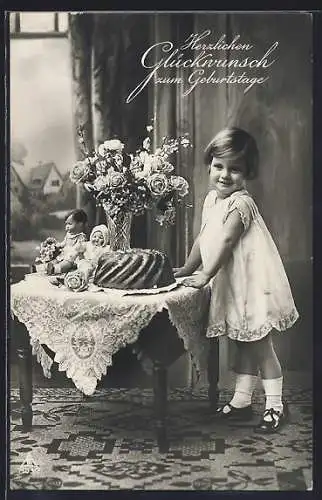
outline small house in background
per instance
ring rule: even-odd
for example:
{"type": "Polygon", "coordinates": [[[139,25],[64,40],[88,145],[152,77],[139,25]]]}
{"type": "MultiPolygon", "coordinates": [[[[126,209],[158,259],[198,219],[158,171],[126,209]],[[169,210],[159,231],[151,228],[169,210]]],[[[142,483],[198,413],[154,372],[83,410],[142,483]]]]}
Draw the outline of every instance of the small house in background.
{"type": "Polygon", "coordinates": [[[46,195],[58,193],[61,189],[63,184],[63,177],[53,162],[47,163],[40,163],[35,167],[30,170],[30,173],[28,185],[28,189],[31,191],[40,193],[46,195]]]}
{"type": "Polygon", "coordinates": [[[29,182],[30,174],[29,170],[20,162],[18,162],[11,160],[10,186],[11,190],[17,197],[21,197],[26,189],[29,182]]]}

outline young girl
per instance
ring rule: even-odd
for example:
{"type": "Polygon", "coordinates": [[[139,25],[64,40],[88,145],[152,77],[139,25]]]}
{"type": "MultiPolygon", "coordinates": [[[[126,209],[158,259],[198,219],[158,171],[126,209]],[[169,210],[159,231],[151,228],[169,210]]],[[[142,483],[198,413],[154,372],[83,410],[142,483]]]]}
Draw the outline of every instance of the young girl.
{"type": "Polygon", "coordinates": [[[88,219],[85,211],[81,209],[75,209],[69,213],[65,219],[65,226],[66,234],[63,240],[59,245],[62,249],[61,254],[56,258],[56,263],[50,262],[47,266],[47,274],[58,274],[66,272],[76,267],[75,265],[75,261],[82,248],[83,243],[87,240],[85,232],[88,219]]]}
{"type": "Polygon", "coordinates": [[[212,292],[207,333],[208,338],[226,335],[235,341],[237,348],[236,379],[234,396],[229,403],[217,409],[217,416],[224,419],[235,418],[244,420],[252,417],[251,401],[259,369],[266,397],[266,407],[257,431],[265,433],[277,431],[287,418],[286,404],[282,399],[283,380],[281,367],[274,348],[270,331],[274,329],[281,331],[291,327],[298,317],[289,284],[279,253],[254,201],[245,188],[245,180],[256,178],[258,167],[258,150],[254,138],[239,128],[227,128],[218,133],[205,150],[205,162],[209,166],[210,190],[204,202],[201,230],[183,267],[175,270],[175,276],[189,276],[201,265],[201,271],[183,281],[184,285],[200,288],[210,283],[212,292]]]}

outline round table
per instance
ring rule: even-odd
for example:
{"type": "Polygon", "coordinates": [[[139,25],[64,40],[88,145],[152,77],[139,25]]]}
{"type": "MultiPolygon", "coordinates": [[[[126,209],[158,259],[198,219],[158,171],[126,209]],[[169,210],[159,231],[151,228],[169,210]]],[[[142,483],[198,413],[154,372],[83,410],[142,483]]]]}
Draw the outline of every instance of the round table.
{"type": "MultiPolygon", "coordinates": [[[[28,334],[23,338],[18,339],[18,353],[20,377],[20,394],[22,405],[22,420],[25,427],[32,427],[32,383],[31,352],[36,355],[43,368],[45,376],[49,377],[53,361],[44,348],[46,345],[54,354],[54,361],[58,363],[59,370],[65,372],[79,390],[88,396],[94,393],[97,383],[113,363],[113,355],[127,345],[134,345],[136,351],[149,357],[153,362],[155,411],[158,445],[160,449],[167,449],[166,428],[165,424],[167,392],[166,374],[168,366],[186,350],[190,353],[193,364],[198,374],[208,368],[208,377],[210,384],[209,396],[214,406],[217,402],[218,367],[212,367],[209,374],[209,342],[205,336],[205,332],[210,294],[209,288],[197,289],[180,285],[175,289],[161,293],[144,294],[115,290],[98,290],[95,286],[84,292],[73,292],[65,288],[52,285],[47,276],[35,273],[26,276],[24,280],[11,286],[11,311],[26,327],[28,334]]],[[[212,348],[218,343],[212,342],[212,348]]]]}

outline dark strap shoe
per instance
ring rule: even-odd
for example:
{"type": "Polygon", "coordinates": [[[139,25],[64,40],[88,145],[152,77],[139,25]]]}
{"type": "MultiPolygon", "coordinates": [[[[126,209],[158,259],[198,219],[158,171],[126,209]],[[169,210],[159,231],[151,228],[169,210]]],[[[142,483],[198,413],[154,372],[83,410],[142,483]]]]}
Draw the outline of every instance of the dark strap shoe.
{"type": "Polygon", "coordinates": [[[233,407],[230,403],[226,403],[226,404],[218,408],[214,416],[219,419],[224,420],[234,420],[247,421],[252,419],[253,415],[253,410],[251,405],[241,408],[237,408],[233,407]]]}
{"type": "Polygon", "coordinates": [[[263,417],[259,423],[255,428],[256,432],[264,434],[268,434],[277,432],[289,419],[289,410],[286,401],[283,401],[283,410],[284,411],[280,412],[272,408],[268,409],[264,411],[263,417]],[[270,416],[270,420],[265,420],[266,416],[270,416]]]}

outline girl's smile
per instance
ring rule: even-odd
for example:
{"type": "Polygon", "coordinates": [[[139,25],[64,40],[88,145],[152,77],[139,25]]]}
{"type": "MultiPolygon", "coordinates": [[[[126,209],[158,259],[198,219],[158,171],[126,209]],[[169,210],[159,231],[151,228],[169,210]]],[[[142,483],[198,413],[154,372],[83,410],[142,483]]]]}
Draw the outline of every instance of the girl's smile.
{"type": "Polygon", "coordinates": [[[238,166],[233,160],[213,157],[210,167],[209,180],[210,188],[216,190],[219,198],[225,198],[229,196],[234,192],[244,188],[245,174],[244,176],[245,168],[242,162],[239,161],[238,166]]]}

